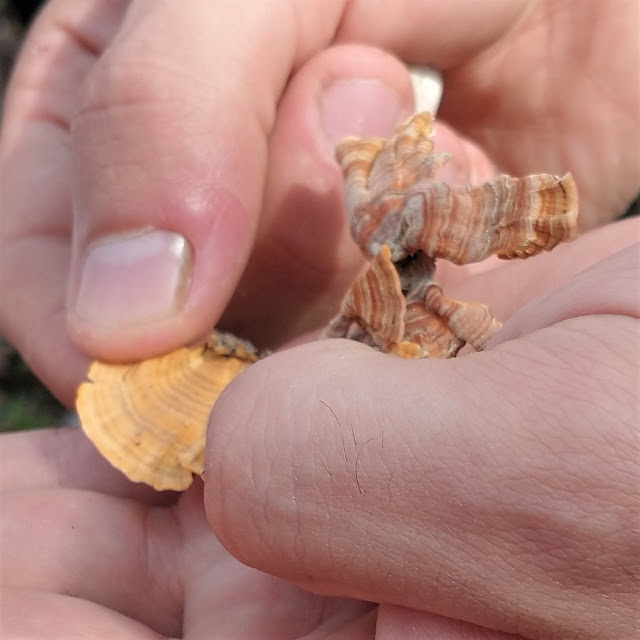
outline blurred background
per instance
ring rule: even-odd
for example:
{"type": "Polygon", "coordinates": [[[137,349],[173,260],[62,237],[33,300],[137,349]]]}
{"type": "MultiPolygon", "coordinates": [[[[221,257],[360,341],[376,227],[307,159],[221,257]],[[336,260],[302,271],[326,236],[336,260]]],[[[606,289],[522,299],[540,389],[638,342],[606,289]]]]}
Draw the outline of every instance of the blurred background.
{"type": "MultiPolygon", "coordinates": [[[[65,424],[73,421],[73,416],[62,407],[40,383],[12,347],[0,336],[0,431],[13,431],[65,424]]],[[[5,89],[13,62],[23,35],[32,17],[40,4],[40,0],[0,0],[0,103],[2,103],[5,89]]],[[[0,208],[0,216],[4,215],[0,208]]]]}

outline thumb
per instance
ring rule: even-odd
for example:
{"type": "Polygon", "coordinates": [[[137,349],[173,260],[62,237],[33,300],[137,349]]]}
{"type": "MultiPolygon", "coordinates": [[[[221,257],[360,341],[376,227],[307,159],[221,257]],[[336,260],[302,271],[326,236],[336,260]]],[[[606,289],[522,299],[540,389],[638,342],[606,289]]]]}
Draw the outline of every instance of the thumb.
{"type": "MultiPolygon", "coordinates": [[[[223,34],[194,40],[203,22],[213,29],[223,27],[212,20],[208,3],[198,2],[188,13],[173,4],[134,2],[111,48],[98,61],[86,81],[72,125],[72,140],[75,164],[72,187],[74,218],[71,272],[68,296],[68,325],[72,338],[87,352],[104,359],[135,359],[159,353],[199,338],[209,330],[228,301],[249,254],[255,232],[265,172],[267,137],[273,118],[274,102],[288,72],[289,62],[279,54],[268,58],[258,71],[251,61],[255,48],[242,49],[232,60],[220,53],[230,46],[223,34]],[[199,71],[204,68],[210,81],[199,71]]],[[[247,39],[259,47],[266,34],[256,28],[255,38],[247,39]]]]}
{"type": "Polygon", "coordinates": [[[246,564],[290,580],[315,592],[401,605],[528,637],[562,638],[570,628],[583,637],[597,637],[604,624],[611,628],[611,637],[627,637],[638,591],[629,567],[637,563],[631,532],[638,504],[629,487],[629,471],[637,475],[636,418],[633,403],[614,400],[632,395],[635,366],[624,351],[636,328],[625,313],[600,315],[591,296],[592,313],[568,318],[565,303],[606,275],[622,305],[634,263],[632,251],[613,256],[627,267],[595,266],[566,288],[530,305],[529,313],[556,305],[557,322],[540,312],[541,325],[486,352],[453,360],[401,360],[347,341],[323,341],[292,349],[261,361],[232,383],[214,406],[208,435],[205,479],[207,516],[224,547],[246,564]],[[618,596],[628,589],[636,596],[618,596]]]}

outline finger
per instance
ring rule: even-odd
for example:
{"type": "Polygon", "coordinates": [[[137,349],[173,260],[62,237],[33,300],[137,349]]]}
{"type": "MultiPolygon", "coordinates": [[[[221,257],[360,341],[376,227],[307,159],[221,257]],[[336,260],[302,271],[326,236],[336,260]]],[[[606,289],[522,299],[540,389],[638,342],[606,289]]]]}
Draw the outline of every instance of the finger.
{"type": "Polygon", "coordinates": [[[70,257],[70,241],[71,227],[69,125],[74,110],[78,87],[114,32],[127,3],[123,1],[96,0],[80,3],[69,0],[56,0],[48,3],[36,20],[25,42],[6,95],[0,141],[0,199],[2,203],[2,222],[0,226],[0,320],[3,335],[17,346],[29,363],[47,382],[51,390],[68,405],[73,399],[70,392],[86,369],[86,360],[71,344],[66,331],[65,295],[70,257]]]}
{"type": "Polygon", "coordinates": [[[0,491],[10,492],[31,489],[74,489],[99,492],[118,497],[128,498],[152,505],[170,504],[176,501],[176,494],[172,492],[156,492],[146,485],[129,482],[124,475],[110,465],[99,453],[79,428],[55,428],[0,435],[0,491]]]}
{"type": "MultiPolygon", "coordinates": [[[[230,304],[225,311],[220,324],[231,331],[272,347],[325,324],[336,311],[336,305],[363,265],[363,256],[348,232],[349,223],[343,212],[343,177],[335,162],[336,143],[348,135],[390,137],[399,123],[412,112],[413,98],[406,68],[395,58],[374,48],[340,44],[317,54],[299,70],[289,83],[279,106],[275,125],[269,139],[268,172],[258,234],[251,257],[230,304]]],[[[443,179],[458,183],[481,182],[495,174],[495,170],[484,154],[445,125],[438,124],[434,138],[436,150],[449,152],[454,156],[442,172],[443,179]]]]}
{"type": "Polygon", "coordinates": [[[581,309],[582,316],[563,320],[558,308],[558,324],[527,328],[533,332],[478,355],[450,361],[405,361],[382,355],[362,346],[341,342],[317,343],[274,356],[254,366],[228,388],[214,407],[207,445],[207,509],[210,522],[223,544],[243,562],[320,592],[398,604],[525,636],[561,638],[569,627],[586,636],[596,635],[605,623],[614,637],[631,633],[628,623],[637,595],[630,567],[638,563],[630,531],[637,514],[637,422],[633,405],[635,361],[628,351],[636,323],[624,311],[635,264],[632,253],[627,252],[625,268],[614,272],[604,263],[592,268],[590,276],[596,284],[605,270],[609,277],[607,297],[615,294],[619,307],[603,313],[597,286],[581,309]]]}
{"type": "Polygon", "coordinates": [[[363,633],[375,626],[375,615],[371,615],[373,605],[361,601],[317,596],[294,585],[246,566],[228,555],[212,535],[204,514],[202,482],[184,495],[176,511],[181,529],[185,534],[182,555],[185,589],[183,636],[186,640],[210,640],[213,628],[219,637],[231,640],[243,640],[251,636],[263,640],[279,640],[283,638],[351,638],[358,640],[372,637],[363,633]],[[353,630],[354,636],[346,635],[353,630]]]}
{"type": "Polygon", "coordinates": [[[420,640],[427,637],[433,640],[517,640],[522,637],[472,625],[466,622],[391,605],[380,605],[376,629],[377,635],[381,640],[420,640]]]}
{"type": "Polygon", "coordinates": [[[158,353],[199,338],[211,328],[228,301],[247,260],[254,237],[264,180],[268,134],[272,127],[276,105],[292,67],[301,53],[291,44],[299,41],[290,3],[272,3],[280,8],[237,3],[220,12],[209,2],[198,1],[186,12],[176,4],[134,2],[117,41],[95,70],[83,96],[74,129],[77,169],[74,204],[77,222],[70,289],[70,331],[81,346],[105,359],[133,359],[158,353]],[[207,37],[195,38],[205,24],[207,37]],[[239,29],[244,33],[240,47],[236,35],[239,29]],[[199,69],[207,69],[201,79],[199,69]]]}
{"type": "Polygon", "coordinates": [[[181,532],[170,509],[150,509],[138,503],[88,491],[56,490],[34,490],[5,493],[3,497],[2,542],[0,547],[4,587],[71,595],[80,600],[89,600],[149,626],[159,632],[176,636],[180,634],[182,622],[182,568],[178,560],[181,547],[181,532]]]}
{"type": "Polygon", "coordinates": [[[343,178],[335,159],[335,147],[339,140],[349,135],[388,137],[413,110],[413,93],[407,69],[400,61],[390,55],[369,47],[342,45],[325,50],[306,63],[291,80],[279,105],[277,119],[269,141],[268,171],[263,209],[254,250],[234,297],[222,320],[222,325],[261,344],[274,344],[322,325],[363,265],[363,255],[351,238],[348,229],[349,224],[343,210],[343,178]]]}
{"type": "Polygon", "coordinates": [[[440,114],[459,131],[477,142],[503,170],[518,175],[543,171],[561,175],[570,169],[576,181],[581,199],[580,227],[586,230],[618,218],[637,195],[640,182],[640,167],[634,142],[640,139],[640,107],[637,76],[630,77],[629,68],[614,61],[623,57],[633,61],[634,69],[640,60],[637,38],[639,22],[638,6],[636,0],[623,0],[605,9],[597,0],[556,3],[531,2],[521,20],[488,50],[444,72],[445,88],[440,114]],[[591,25],[596,19],[602,39],[593,39],[591,25]],[[577,65],[585,71],[580,74],[570,73],[577,65]],[[616,162],[610,162],[610,150],[615,150],[616,162]],[[614,50],[607,44],[614,40],[617,44],[614,50]]]}
{"type": "Polygon", "coordinates": [[[624,0],[607,10],[596,0],[557,3],[533,2],[471,4],[467,2],[432,3],[428,2],[405,5],[407,13],[377,5],[379,12],[371,12],[370,4],[363,0],[352,4],[341,24],[339,36],[370,42],[398,53],[406,61],[430,64],[443,71],[445,90],[440,110],[441,117],[483,149],[502,170],[518,175],[543,171],[561,175],[570,169],[581,193],[581,228],[588,229],[618,218],[637,195],[640,171],[635,142],[640,135],[637,77],[630,78],[628,66],[616,64],[620,54],[637,64],[640,52],[637,46],[638,9],[635,0],[624,0]],[[419,36],[403,21],[407,15],[422,32],[419,36]],[[602,38],[593,39],[591,25],[597,20],[602,38]],[[577,65],[586,70],[583,74],[570,73],[577,65]],[[618,45],[613,49],[608,44],[614,39],[618,45]],[[618,162],[609,162],[612,152],[618,162]],[[616,188],[601,188],[602,183],[616,188]]]}
{"type": "Polygon", "coordinates": [[[328,635],[346,629],[371,628],[370,604],[337,599],[328,600],[242,565],[223,551],[207,527],[202,507],[202,490],[199,484],[185,494],[176,509],[149,509],[135,502],[84,491],[22,491],[5,494],[3,500],[2,544],[0,548],[4,585],[14,589],[45,591],[72,595],[79,600],[89,600],[151,627],[158,632],[189,638],[210,638],[212,629],[226,638],[246,638],[248,633],[263,638],[301,637],[320,628],[328,635]],[[30,526],[36,520],[39,527],[30,526]]]}
{"type": "Polygon", "coordinates": [[[3,588],[0,598],[0,617],[3,634],[8,638],[20,638],[24,640],[62,640],[85,637],[90,633],[93,640],[111,640],[115,638],[122,640],[157,640],[159,636],[156,632],[142,624],[97,604],[69,595],[49,593],[35,590],[3,588]]]}
{"type": "Polygon", "coordinates": [[[336,37],[338,41],[344,40],[365,42],[394,52],[403,59],[413,63],[422,64],[428,63],[438,69],[453,69],[491,45],[511,29],[528,9],[526,1],[510,2],[502,0],[491,0],[480,5],[473,5],[464,0],[456,0],[448,3],[408,1],[401,12],[392,0],[379,3],[373,12],[368,0],[357,0],[341,7],[345,9],[336,37]],[[430,37],[423,36],[427,30],[430,37]]]}
{"type": "Polygon", "coordinates": [[[594,266],[579,273],[562,287],[549,291],[518,310],[500,332],[493,339],[489,346],[494,346],[535,331],[541,328],[557,324],[569,319],[588,315],[619,316],[635,319],[640,318],[640,300],[638,295],[629,295],[624,290],[625,283],[634,286],[638,278],[640,262],[640,242],[631,245],[611,255],[594,266]],[[598,291],[597,295],[593,294],[594,289],[598,291]]]}

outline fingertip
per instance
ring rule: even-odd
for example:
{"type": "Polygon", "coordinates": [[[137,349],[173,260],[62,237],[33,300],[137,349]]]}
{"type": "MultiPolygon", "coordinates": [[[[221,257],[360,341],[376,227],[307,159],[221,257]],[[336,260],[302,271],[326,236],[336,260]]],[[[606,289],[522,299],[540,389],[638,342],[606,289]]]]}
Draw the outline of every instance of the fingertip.
{"type": "Polygon", "coordinates": [[[77,289],[71,293],[71,307],[74,319],[93,327],[102,327],[106,330],[125,330],[130,326],[147,325],[180,312],[185,302],[191,283],[192,275],[193,247],[183,234],[159,229],[142,229],[137,231],[104,235],[88,245],[79,274],[77,289]]]}
{"type": "MultiPolygon", "coordinates": [[[[117,36],[91,69],[79,93],[71,124],[73,220],[73,247],[67,301],[69,333],[78,346],[93,357],[108,360],[140,360],[200,339],[217,323],[245,267],[257,227],[266,168],[267,138],[278,93],[279,74],[286,74],[291,60],[276,54],[260,67],[245,64],[252,54],[247,47],[232,63],[222,53],[230,44],[221,36],[192,39],[204,22],[222,31],[225,27],[213,18],[210,3],[197,3],[189,13],[170,4],[134,3],[117,36]],[[260,86],[259,99],[246,86],[260,86]],[[171,34],[169,47],[164,37],[171,34]]],[[[255,35],[266,39],[269,34],[260,31],[255,35]]],[[[238,13],[244,16],[244,6],[237,6],[238,13]]]]}
{"type": "Polygon", "coordinates": [[[129,220],[134,229],[111,230],[108,225],[118,224],[117,215],[92,220],[92,227],[74,236],[67,308],[67,325],[70,336],[82,350],[96,358],[111,361],[131,361],[154,356],[199,340],[212,329],[232,294],[238,277],[244,267],[252,241],[255,223],[241,202],[225,189],[213,186],[210,196],[215,202],[215,216],[190,206],[189,199],[167,206],[167,211],[156,219],[141,213],[129,220]],[[141,226],[147,216],[149,224],[141,226]]]}
{"type": "Polygon", "coordinates": [[[337,45],[322,51],[305,63],[291,78],[279,104],[275,126],[270,136],[267,181],[256,245],[235,297],[224,317],[225,326],[261,342],[277,345],[321,326],[335,310],[335,306],[362,267],[363,256],[349,234],[349,223],[344,210],[343,179],[335,158],[335,144],[345,136],[388,136],[413,110],[413,92],[408,71],[403,63],[390,54],[370,46],[354,45],[337,45]]]}
{"type": "MultiPolygon", "coordinates": [[[[362,359],[378,358],[380,354],[360,344],[339,340],[315,342],[272,355],[252,366],[227,387],[214,406],[209,423],[205,460],[205,503],[209,521],[219,540],[235,557],[248,564],[278,575],[294,576],[299,552],[290,546],[297,527],[298,507],[304,509],[320,502],[321,488],[309,485],[309,479],[324,468],[317,452],[323,449],[331,459],[341,458],[342,436],[335,422],[342,413],[332,398],[336,391],[335,380],[344,376],[341,370],[349,369],[362,359]],[[311,361],[314,368],[314,376],[301,375],[311,361]],[[305,504],[297,504],[294,497],[306,491],[305,504]],[[320,433],[330,434],[320,442],[316,441],[320,433]]],[[[324,460],[330,468],[331,460],[324,460]]]]}
{"type": "Polygon", "coordinates": [[[352,44],[336,45],[317,54],[301,71],[286,96],[294,108],[303,111],[309,108],[311,117],[315,120],[315,131],[319,149],[325,152],[328,159],[333,163],[335,156],[335,146],[346,136],[371,137],[389,137],[400,123],[415,110],[414,90],[409,71],[403,62],[389,53],[375,47],[352,44]]]}

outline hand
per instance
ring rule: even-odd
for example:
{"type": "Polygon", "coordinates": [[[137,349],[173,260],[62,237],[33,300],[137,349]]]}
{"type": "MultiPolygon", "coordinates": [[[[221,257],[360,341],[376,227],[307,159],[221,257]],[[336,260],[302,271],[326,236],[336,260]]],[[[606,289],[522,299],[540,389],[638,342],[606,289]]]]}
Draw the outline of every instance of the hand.
{"type": "Polygon", "coordinates": [[[638,219],[599,229],[543,257],[486,271],[446,288],[454,298],[492,299],[509,320],[484,352],[448,360],[401,360],[349,341],[318,342],[282,352],[259,362],[230,384],[214,406],[207,438],[205,497],[210,522],[222,544],[244,563],[319,593],[380,602],[376,638],[431,638],[433,613],[536,640],[565,640],[569,637],[604,640],[638,637],[640,589],[640,427],[638,420],[639,244],[628,246],[601,260],[596,254],[622,248],[640,234],[638,219]],[[520,291],[541,293],[536,299],[521,307],[520,291]]]}
{"type": "MultiPolygon", "coordinates": [[[[0,497],[3,507],[0,536],[0,562],[3,569],[0,599],[0,635],[5,638],[48,640],[91,637],[96,640],[151,640],[160,637],[179,637],[185,640],[250,639],[362,640],[374,637],[377,611],[375,605],[355,600],[319,596],[244,566],[230,556],[212,536],[204,514],[201,482],[180,496],[154,493],[127,482],[98,456],[79,429],[61,429],[0,436],[0,497]]],[[[506,640],[506,636],[432,615],[430,630],[444,640],[473,637],[482,640],[506,640]]],[[[377,639],[414,638],[410,631],[404,636],[380,632],[377,639]]]]}
{"type": "MultiPolygon", "coordinates": [[[[0,622],[2,636],[52,640],[93,634],[94,639],[201,638],[271,638],[416,640],[420,638],[506,640],[516,631],[528,638],[626,638],[637,632],[638,570],[638,444],[634,394],[638,360],[631,351],[639,313],[628,293],[638,259],[633,247],[612,256],[512,317],[501,343],[483,354],[451,361],[405,362],[344,341],[311,344],[267,359],[236,380],[216,404],[209,433],[204,503],[201,482],[182,495],[158,494],[128,482],[100,458],[79,429],[63,429],[0,436],[1,568],[0,622]],[[226,547],[247,563],[286,579],[273,578],[233,559],[212,535],[204,511],[226,547]]],[[[631,220],[586,236],[544,265],[543,278],[593,252],[596,242],[620,246],[639,226],[631,220]]],[[[479,274],[475,286],[492,288],[490,274],[479,274]]],[[[536,272],[519,269],[524,286],[536,272]]]]}
{"type": "Polygon", "coordinates": [[[457,153],[447,177],[464,181],[486,178],[487,162],[457,135],[466,134],[504,170],[516,173],[572,170],[581,192],[581,219],[585,229],[617,216],[636,193],[639,180],[637,101],[631,61],[636,51],[633,0],[622,0],[605,10],[597,0],[556,3],[497,0],[487,3],[409,1],[399,13],[396,2],[335,2],[277,0],[259,5],[198,0],[186,12],[181,4],[118,0],[50,0],[26,41],[7,95],[0,149],[2,220],[0,227],[0,328],[52,390],[69,405],[91,358],[138,360],[199,339],[217,323],[226,307],[225,325],[271,346],[322,324],[362,264],[342,212],[342,181],[333,159],[333,144],[345,134],[388,134],[413,108],[406,69],[381,47],[410,62],[430,63],[443,71],[446,89],[440,115],[454,128],[439,128],[438,145],[457,153]]]}
{"type": "MultiPolygon", "coordinates": [[[[478,153],[453,132],[467,134],[507,172],[572,170],[579,184],[585,228],[614,218],[638,190],[637,119],[634,88],[626,66],[616,61],[634,55],[633,2],[622,2],[607,14],[600,3],[505,2],[457,7],[455,3],[408,3],[405,15],[371,12],[368,3],[276,3],[263,15],[210,2],[196,5],[188,16],[170,3],[80,3],[52,1],[31,36],[9,94],[0,149],[3,213],[0,288],[2,329],[60,396],[69,400],[87,365],[79,348],[104,358],[140,358],[198,338],[216,323],[252,254],[225,320],[268,342],[286,339],[317,324],[360,266],[360,257],[348,238],[340,206],[340,178],[331,159],[334,139],[346,133],[379,133],[410,109],[409,85],[400,65],[381,52],[355,45],[325,49],[330,42],[361,41],[443,68],[446,88],[441,114],[456,130],[440,129],[439,145],[460,150],[452,178],[476,177],[478,153]],[[146,235],[148,256],[137,287],[132,269],[111,261],[98,237],[150,227],[175,232],[187,238],[192,260],[182,265],[164,234],[146,235]],[[89,248],[99,246],[87,275],[80,275],[89,248]],[[97,263],[127,277],[99,277],[97,263]],[[163,249],[174,257],[163,272],[158,261],[163,249]],[[333,80],[348,78],[376,78],[353,85],[333,80]]],[[[495,269],[443,270],[449,296],[487,301],[508,324],[488,352],[453,362],[400,363],[347,343],[313,345],[264,361],[236,382],[214,408],[206,482],[209,519],[223,543],[245,562],[320,591],[413,607],[414,612],[383,604],[377,618],[377,636],[425,631],[435,612],[534,638],[560,638],[581,629],[584,637],[623,637],[632,628],[637,591],[636,491],[638,454],[633,409],[635,361],[629,355],[637,310],[630,299],[635,256],[631,250],[602,261],[634,240],[635,221],[602,230],[551,256],[495,269]],[[252,416],[238,408],[256,406],[252,416]]]]}

